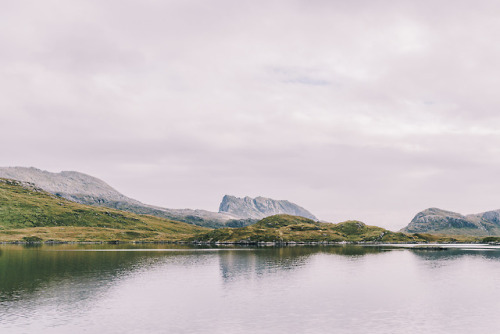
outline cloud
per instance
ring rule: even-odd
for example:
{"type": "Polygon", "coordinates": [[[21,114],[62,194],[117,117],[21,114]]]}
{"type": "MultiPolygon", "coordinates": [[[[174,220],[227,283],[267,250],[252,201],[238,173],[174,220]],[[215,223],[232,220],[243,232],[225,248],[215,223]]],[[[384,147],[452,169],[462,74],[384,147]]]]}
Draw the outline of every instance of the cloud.
{"type": "Polygon", "coordinates": [[[465,213],[497,209],[500,117],[497,113],[500,47],[495,43],[500,26],[495,15],[500,5],[493,1],[468,2],[390,1],[210,1],[57,1],[41,2],[8,0],[0,14],[0,91],[0,133],[1,165],[29,165],[56,171],[63,169],[78,170],[100,177],[133,198],[168,207],[194,207],[216,210],[222,194],[271,196],[296,202],[326,220],[356,219],[394,229],[403,227],[417,211],[433,205],[465,213]]]}

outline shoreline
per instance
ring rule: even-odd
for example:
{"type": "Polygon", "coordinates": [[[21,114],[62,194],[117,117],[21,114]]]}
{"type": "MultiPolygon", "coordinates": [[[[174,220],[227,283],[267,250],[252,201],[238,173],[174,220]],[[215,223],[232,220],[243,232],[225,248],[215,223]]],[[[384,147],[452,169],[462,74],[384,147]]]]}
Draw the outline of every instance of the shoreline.
{"type": "Polygon", "coordinates": [[[145,244],[152,245],[174,245],[197,246],[224,246],[280,247],[311,246],[384,246],[400,248],[423,249],[447,249],[446,246],[462,246],[466,245],[477,246],[500,246],[500,243],[468,242],[446,242],[442,243],[436,242],[402,242],[398,243],[376,242],[349,242],[345,241],[341,242],[296,242],[292,241],[288,242],[212,242],[186,241],[124,241],[116,240],[114,241],[38,241],[34,242],[20,241],[0,241],[0,245],[20,245],[31,246],[54,245],[137,245],[145,244]]]}

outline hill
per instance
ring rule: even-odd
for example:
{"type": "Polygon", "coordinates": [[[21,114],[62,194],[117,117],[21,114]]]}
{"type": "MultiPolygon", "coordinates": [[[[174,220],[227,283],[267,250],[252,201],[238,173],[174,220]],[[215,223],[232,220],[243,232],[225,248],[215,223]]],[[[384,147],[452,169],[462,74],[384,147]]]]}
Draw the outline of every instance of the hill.
{"type": "MultiPolygon", "coordinates": [[[[441,236],[421,233],[411,235],[393,232],[374,226],[368,226],[358,221],[349,221],[337,224],[321,223],[307,218],[282,214],[267,217],[250,226],[235,228],[224,228],[213,230],[171,220],[148,215],[139,215],[123,211],[102,207],[90,206],[70,201],[47,192],[30,183],[0,178],[0,242],[33,241],[55,242],[120,241],[194,241],[238,243],[247,244],[273,241],[278,243],[297,242],[381,242],[389,243],[398,242],[471,242],[481,240],[472,238],[441,236]]],[[[483,242],[498,242],[500,239],[488,237],[483,242]]]]}
{"type": "Polygon", "coordinates": [[[127,211],[138,214],[149,215],[180,221],[200,226],[210,227],[239,226],[247,225],[256,221],[256,220],[247,221],[246,219],[227,213],[220,213],[203,210],[183,209],[169,209],[145,204],[122,194],[103,181],[95,177],[83,173],[72,171],[63,171],[59,173],[53,173],[35,168],[17,167],[0,167],[0,177],[25,182],[29,182],[46,191],[60,197],[82,204],[112,208],[127,211]]]}
{"type": "Polygon", "coordinates": [[[481,236],[500,236],[500,210],[490,211],[482,213],[476,214],[463,215],[459,213],[444,210],[436,208],[430,208],[418,213],[406,227],[402,229],[403,232],[412,233],[422,233],[439,234],[458,235],[481,236]]]}
{"type": "Polygon", "coordinates": [[[109,241],[113,240],[130,241],[138,240],[143,241],[172,241],[185,239],[197,233],[207,231],[207,229],[184,223],[156,217],[135,214],[107,208],[84,205],[70,201],[47,192],[30,183],[0,178],[0,241],[44,240],[71,241],[109,241]]]}
{"type": "Polygon", "coordinates": [[[403,233],[392,232],[379,227],[372,226],[368,226],[361,222],[357,221],[348,221],[336,224],[318,222],[313,220],[302,217],[281,214],[265,218],[254,224],[246,227],[229,229],[225,228],[214,230],[198,235],[194,239],[199,241],[208,242],[246,243],[269,242],[277,242],[281,243],[292,242],[395,242],[426,242],[424,238],[407,235],[403,233]]]}
{"type": "Polygon", "coordinates": [[[301,216],[312,219],[317,220],[310,212],[295,204],[285,200],[274,200],[269,198],[259,197],[254,199],[249,197],[241,198],[227,195],[223,197],[218,212],[194,209],[173,209],[149,205],[123,195],[103,181],[95,177],[75,171],[63,171],[59,173],[53,173],[35,168],[17,167],[0,167],[0,177],[25,182],[29,182],[46,191],[60,197],[82,204],[112,208],[127,211],[138,214],[151,215],[211,228],[230,227],[240,227],[250,225],[260,219],[271,215],[283,213],[301,216]]]}

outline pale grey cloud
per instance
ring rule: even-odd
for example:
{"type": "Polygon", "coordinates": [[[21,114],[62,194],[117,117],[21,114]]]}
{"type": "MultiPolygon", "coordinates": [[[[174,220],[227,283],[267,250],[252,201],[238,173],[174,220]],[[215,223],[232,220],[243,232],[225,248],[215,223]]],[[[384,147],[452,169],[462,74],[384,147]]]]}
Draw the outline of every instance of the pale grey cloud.
{"type": "Polygon", "coordinates": [[[110,1],[45,1],[21,0],[3,2],[0,17],[0,133],[1,165],[35,166],[53,171],[78,170],[98,176],[130,196],[146,202],[171,207],[194,207],[216,210],[222,194],[265,196],[295,201],[325,220],[361,219],[367,223],[396,229],[404,226],[417,211],[433,205],[466,213],[500,208],[497,201],[499,182],[500,96],[496,92],[500,78],[500,47],[497,43],[500,23],[497,19],[500,6],[496,1],[465,2],[449,1],[256,1],[110,1]]]}

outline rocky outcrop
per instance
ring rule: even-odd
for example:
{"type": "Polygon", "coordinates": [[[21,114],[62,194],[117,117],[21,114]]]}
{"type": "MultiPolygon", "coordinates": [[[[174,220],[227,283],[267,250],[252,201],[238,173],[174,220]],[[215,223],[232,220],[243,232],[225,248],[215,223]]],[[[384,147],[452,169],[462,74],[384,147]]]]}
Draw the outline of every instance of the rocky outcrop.
{"type": "Polygon", "coordinates": [[[53,173],[35,168],[17,167],[4,167],[0,169],[0,177],[25,182],[29,182],[46,191],[60,197],[82,204],[107,207],[131,212],[139,214],[147,214],[189,223],[201,226],[212,227],[222,227],[234,225],[236,226],[247,225],[256,221],[251,221],[243,220],[236,216],[229,213],[220,213],[203,210],[183,209],[171,209],[148,205],[134,199],[128,197],[122,194],[98,178],[83,173],[72,171],[65,171],[58,173],[53,173]]]}
{"type": "Polygon", "coordinates": [[[72,171],[65,171],[58,173],[53,173],[35,168],[15,167],[4,167],[0,169],[0,177],[32,183],[46,191],[67,199],[84,204],[95,205],[99,205],[108,202],[120,202],[120,201],[139,204],[140,202],[127,197],[117,191],[103,181],[99,179],[86,174],[72,171]]]}
{"type": "Polygon", "coordinates": [[[234,196],[226,195],[225,194],[219,208],[219,213],[228,213],[243,218],[259,219],[278,214],[286,214],[303,217],[314,220],[318,220],[315,216],[305,209],[297,205],[286,200],[274,200],[269,198],[261,197],[252,198],[248,197],[240,198],[234,196]]]}
{"type": "Polygon", "coordinates": [[[484,212],[485,213],[464,215],[458,213],[435,208],[430,208],[418,213],[406,227],[402,229],[403,232],[416,233],[452,234],[461,235],[473,235],[477,236],[500,235],[500,210],[484,212]]]}
{"type": "Polygon", "coordinates": [[[95,177],[75,171],[65,171],[58,173],[53,173],[35,168],[17,167],[2,167],[0,171],[0,177],[25,182],[29,182],[46,191],[60,197],[82,204],[107,207],[132,212],[138,214],[147,214],[207,227],[239,227],[251,224],[262,218],[277,214],[288,214],[305,217],[310,219],[317,220],[310,212],[295,204],[285,201],[278,201],[261,197],[253,199],[246,197],[242,199],[231,196],[224,196],[218,213],[205,210],[189,209],[172,209],[149,205],[123,195],[103,181],[95,177]]]}

